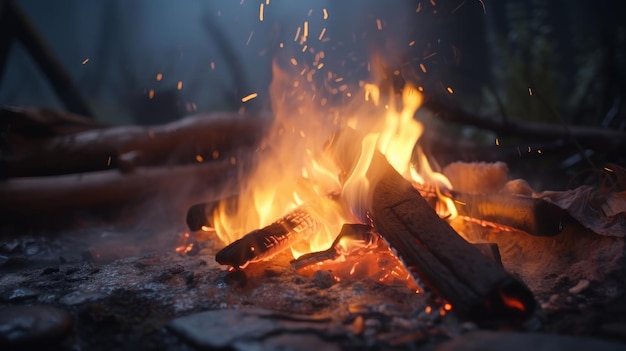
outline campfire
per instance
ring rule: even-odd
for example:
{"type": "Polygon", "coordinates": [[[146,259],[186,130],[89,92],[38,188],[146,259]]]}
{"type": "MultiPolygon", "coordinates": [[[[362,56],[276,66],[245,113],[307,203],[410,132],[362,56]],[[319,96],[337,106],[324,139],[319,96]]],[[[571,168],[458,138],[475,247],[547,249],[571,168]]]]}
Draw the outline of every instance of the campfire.
{"type": "MultiPolygon", "coordinates": [[[[329,8],[315,12],[323,26],[316,28],[312,8],[290,38],[272,37],[272,50],[260,50],[259,58],[271,53],[271,83],[264,89],[237,90],[237,108],[227,112],[196,113],[196,102],[185,102],[186,117],[151,126],[112,126],[89,119],[85,108],[76,114],[34,107],[4,106],[0,112],[2,132],[0,206],[4,223],[0,235],[0,348],[17,349],[50,345],[60,349],[286,349],[465,349],[461,345],[503,348],[549,344],[615,349],[623,347],[626,260],[624,254],[626,170],[616,162],[593,167],[600,181],[558,190],[535,190],[533,179],[523,179],[510,169],[515,164],[458,148],[471,138],[459,133],[451,149],[443,129],[459,120],[489,130],[497,155],[507,154],[505,138],[508,127],[541,144],[515,144],[514,154],[540,156],[573,140],[582,155],[599,140],[610,146],[624,146],[625,135],[621,130],[593,129],[506,120],[489,124],[453,104],[456,88],[439,80],[434,86],[427,80],[434,51],[426,44],[424,57],[413,61],[385,51],[396,43],[388,36],[382,49],[373,44],[365,62],[350,72],[354,51],[340,58],[333,51],[347,43],[333,38],[329,8]]],[[[369,19],[372,34],[365,31],[362,38],[383,38],[394,24],[382,16],[369,19]]],[[[268,0],[258,4],[258,25],[266,25],[275,5],[268,0]]],[[[445,9],[432,0],[415,8],[415,14],[445,9]]],[[[176,78],[168,99],[192,85],[176,78]]],[[[162,92],[148,85],[142,98],[153,102],[162,92]]],[[[151,84],[159,85],[169,73],[157,72],[151,84]]],[[[245,46],[254,45],[255,32],[249,32],[245,46]]],[[[528,87],[529,97],[541,94],[528,87]]],[[[13,1],[8,10],[19,11],[13,1]]]]}
{"type": "MultiPolygon", "coordinates": [[[[345,256],[360,253],[358,265],[376,267],[380,254],[367,254],[362,249],[380,246],[393,251],[397,264],[389,271],[417,284],[416,292],[433,291],[449,302],[458,314],[475,319],[500,317],[522,322],[533,314],[536,306],[532,293],[520,282],[505,272],[499,263],[490,259],[459,236],[441,217],[453,219],[458,213],[452,194],[452,185],[443,174],[433,171],[427,157],[416,144],[425,128],[414,117],[423,99],[419,89],[408,83],[398,92],[381,92],[378,86],[370,82],[359,82],[354,95],[362,95],[362,101],[353,112],[349,106],[334,107],[332,113],[319,106],[315,90],[307,91],[306,77],[295,74],[293,79],[275,64],[271,90],[276,120],[274,126],[262,144],[257,165],[238,196],[220,201],[212,208],[205,204],[194,207],[188,217],[199,216],[192,229],[214,229],[218,237],[228,245],[216,254],[217,262],[237,270],[245,269],[249,264],[270,259],[284,250],[290,250],[294,258],[292,266],[299,269],[332,261],[345,260],[345,256]],[[468,268],[468,261],[482,269],[468,268]],[[289,90],[289,86],[306,88],[289,90]],[[432,209],[424,197],[431,199],[432,209]],[[332,123],[325,118],[334,115],[332,123]]],[[[362,268],[377,275],[376,268],[362,268]]],[[[357,267],[355,262],[349,272],[353,274],[357,267]]],[[[455,194],[457,199],[468,195],[455,194]]],[[[555,227],[550,235],[559,233],[555,227]]]]}

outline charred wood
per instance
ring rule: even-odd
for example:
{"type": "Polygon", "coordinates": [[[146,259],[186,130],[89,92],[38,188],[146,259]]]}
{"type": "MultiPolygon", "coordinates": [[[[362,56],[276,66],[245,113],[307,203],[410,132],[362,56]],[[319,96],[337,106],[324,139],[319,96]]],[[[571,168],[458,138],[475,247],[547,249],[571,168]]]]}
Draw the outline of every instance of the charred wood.
{"type": "MultiPolygon", "coordinates": [[[[376,151],[366,176],[373,188],[368,208],[371,213],[376,230],[397,254],[411,273],[431,290],[451,303],[459,316],[478,321],[489,321],[498,320],[516,323],[524,323],[535,312],[536,302],[533,295],[523,282],[519,281],[457,234],[447,222],[441,219],[414,187],[391,167],[383,155],[376,151]]],[[[353,149],[355,133],[346,130],[339,134],[333,141],[329,149],[336,159],[339,166],[348,173],[356,162],[361,151],[353,149]]]]}
{"type": "Polygon", "coordinates": [[[306,207],[301,207],[285,215],[273,223],[263,228],[248,233],[241,238],[231,243],[225,247],[216,254],[216,261],[221,264],[225,265],[229,265],[237,269],[243,269],[250,263],[268,259],[280,252],[288,248],[295,242],[306,238],[314,233],[318,227],[318,223],[314,216],[308,211],[306,207]]]}

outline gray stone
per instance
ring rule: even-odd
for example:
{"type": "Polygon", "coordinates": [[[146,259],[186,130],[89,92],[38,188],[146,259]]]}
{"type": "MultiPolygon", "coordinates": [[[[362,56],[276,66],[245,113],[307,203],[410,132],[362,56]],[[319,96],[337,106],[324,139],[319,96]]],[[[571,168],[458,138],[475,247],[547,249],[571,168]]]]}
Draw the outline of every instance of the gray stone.
{"type": "Polygon", "coordinates": [[[481,331],[476,331],[458,337],[448,342],[442,344],[436,347],[435,351],[480,351],[491,350],[524,351],[530,350],[535,351],[585,351],[592,350],[615,351],[626,351],[626,345],[597,339],[582,337],[573,337],[550,334],[503,332],[481,331]]]}
{"type": "Polygon", "coordinates": [[[38,290],[22,287],[18,287],[10,289],[3,292],[1,296],[2,300],[14,303],[19,301],[32,300],[36,299],[40,294],[38,290]]]}
{"type": "MultiPolygon", "coordinates": [[[[337,336],[337,333],[345,333],[345,329],[339,326],[331,325],[328,318],[323,317],[287,314],[280,312],[255,308],[253,309],[236,309],[207,311],[175,319],[170,322],[168,327],[185,340],[197,346],[209,348],[217,348],[234,347],[240,349],[281,349],[281,345],[288,343],[287,339],[275,338],[283,334],[298,333],[298,336],[326,334],[337,336]]],[[[282,349],[292,349],[286,346],[282,349]]],[[[303,345],[297,345],[302,349],[303,345]]]]}
{"type": "Polygon", "coordinates": [[[67,305],[76,305],[81,304],[86,302],[90,302],[100,300],[106,297],[106,295],[102,293],[96,292],[88,292],[74,291],[62,297],[60,300],[61,303],[67,305]]]}
{"type": "Polygon", "coordinates": [[[33,306],[14,306],[5,308],[0,310],[0,349],[5,347],[11,349],[24,347],[43,346],[50,348],[62,341],[72,327],[72,318],[69,313],[62,309],[45,305],[37,305],[33,306]]]}

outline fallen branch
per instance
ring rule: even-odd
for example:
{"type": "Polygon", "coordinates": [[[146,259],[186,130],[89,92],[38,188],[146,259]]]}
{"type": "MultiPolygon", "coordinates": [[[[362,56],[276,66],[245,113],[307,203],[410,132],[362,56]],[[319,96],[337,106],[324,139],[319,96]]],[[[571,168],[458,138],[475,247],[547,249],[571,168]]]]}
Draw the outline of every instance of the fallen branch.
{"type": "Polygon", "coordinates": [[[151,127],[133,126],[122,126],[91,130],[69,135],[55,137],[27,145],[18,153],[6,155],[0,159],[0,169],[5,170],[5,177],[43,176],[96,171],[119,167],[125,171],[137,166],[198,163],[198,161],[222,158],[235,148],[255,145],[263,136],[265,128],[269,125],[269,119],[259,115],[243,115],[232,113],[213,113],[192,116],[160,126],[151,127]]]}
{"type": "Polygon", "coordinates": [[[229,161],[221,161],[173,167],[139,167],[128,173],[123,173],[118,170],[110,170],[80,174],[43,177],[19,178],[0,181],[0,211],[3,217],[10,218],[14,216],[28,216],[33,219],[43,215],[64,213],[71,210],[130,204],[157,198],[168,201],[183,198],[187,204],[206,199],[206,192],[212,189],[220,189],[222,195],[227,193],[227,184],[238,185],[231,181],[238,173],[238,168],[229,161]]]}
{"type": "Polygon", "coordinates": [[[590,126],[568,126],[556,123],[552,124],[527,121],[505,120],[484,118],[470,113],[449,104],[445,104],[433,98],[429,98],[424,101],[423,107],[435,113],[437,117],[447,122],[461,123],[492,131],[503,136],[512,136],[534,140],[551,140],[560,139],[566,141],[576,140],[582,147],[591,147],[597,150],[614,150],[626,147],[626,132],[622,131],[590,126]]]}

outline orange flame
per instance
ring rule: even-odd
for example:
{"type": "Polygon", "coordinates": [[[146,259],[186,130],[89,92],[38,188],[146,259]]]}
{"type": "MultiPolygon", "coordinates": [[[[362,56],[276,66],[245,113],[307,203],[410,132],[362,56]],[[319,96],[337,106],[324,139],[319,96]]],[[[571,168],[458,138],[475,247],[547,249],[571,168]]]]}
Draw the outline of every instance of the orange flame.
{"type": "MultiPolygon", "coordinates": [[[[357,222],[369,205],[370,184],[364,175],[369,170],[374,152],[378,150],[386,156],[392,166],[402,175],[413,182],[451,190],[450,182],[441,174],[433,171],[425,155],[419,153],[416,164],[412,163],[414,148],[423,131],[423,125],[414,118],[424,98],[415,86],[407,83],[398,100],[391,91],[382,93],[377,85],[367,82],[359,82],[360,94],[333,73],[326,76],[325,91],[321,91],[315,84],[315,69],[303,68],[292,58],[293,75],[273,64],[273,80],[270,88],[275,124],[263,144],[257,151],[258,163],[248,182],[242,186],[235,207],[224,200],[219,204],[213,218],[217,235],[226,243],[231,243],[251,231],[268,225],[298,207],[305,205],[320,224],[317,233],[305,239],[305,246],[293,246],[292,252],[296,258],[307,252],[325,250],[330,246],[343,224],[357,222]],[[334,133],[347,126],[355,129],[365,136],[354,144],[361,144],[361,156],[348,178],[341,183],[338,169],[323,151],[325,145],[334,133]],[[329,102],[333,97],[323,93],[352,97],[358,108],[351,104],[336,106],[329,102]],[[328,194],[340,194],[341,203],[331,200],[328,194]]],[[[448,214],[455,214],[454,202],[437,192],[445,203],[448,214]]]]}

